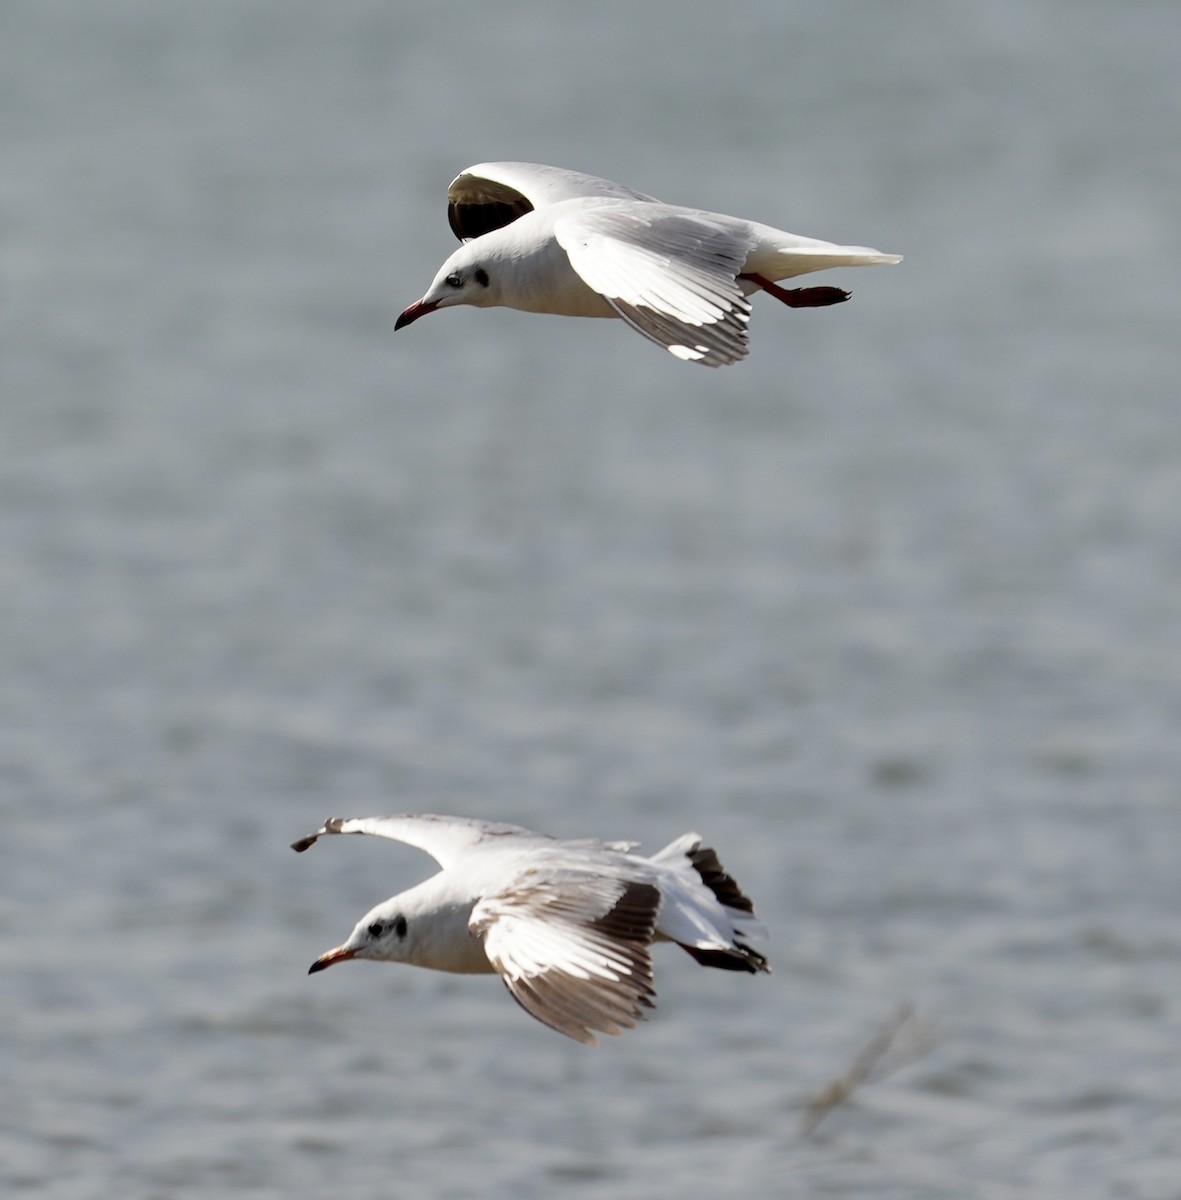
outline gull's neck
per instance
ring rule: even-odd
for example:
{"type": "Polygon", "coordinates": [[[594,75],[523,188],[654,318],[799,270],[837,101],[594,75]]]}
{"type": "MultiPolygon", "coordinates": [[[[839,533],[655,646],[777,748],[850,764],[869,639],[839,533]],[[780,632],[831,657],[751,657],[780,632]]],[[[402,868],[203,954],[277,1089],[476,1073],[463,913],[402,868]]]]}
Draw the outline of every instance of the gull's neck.
{"type": "Polygon", "coordinates": [[[482,941],[470,934],[468,926],[476,900],[469,885],[452,872],[443,871],[390,901],[390,907],[404,915],[409,923],[409,955],[402,961],[431,969],[455,973],[492,973],[493,969],[484,950],[482,941]]]}
{"type": "Polygon", "coordinates": [[[482,245],[497,265],[500,278],[499,304],[522,311],[584,317],[609,317],[617,315],[602,297],[588,286],[571,266],[567,254],[554,237],[554,215],[552,209],[529,213],[505,228],[489,233],[472,245],[482,245]]]}

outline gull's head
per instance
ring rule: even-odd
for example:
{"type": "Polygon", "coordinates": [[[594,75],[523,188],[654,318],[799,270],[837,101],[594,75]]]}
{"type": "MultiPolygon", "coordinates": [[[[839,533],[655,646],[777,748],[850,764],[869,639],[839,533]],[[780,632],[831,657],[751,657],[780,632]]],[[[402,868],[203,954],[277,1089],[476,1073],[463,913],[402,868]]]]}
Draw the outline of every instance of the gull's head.
{"type": "Polygon", "coordinates": [[[395,898],[374,908],[361,919],[346,942],[316,959],[309,969],[309,974],[318,972],[337,963],[354,959],[370,959],[379,961],[404,962],[413,959],[415,941],[411,918],[395,898]]]}
{"type": "Polygon", "coordinates": [[[423,297],[406,308],[397,319],[394,329],[399,329],[436,309],[456,305],[493,306],[501,304],[499,278],[503,266],[486,253],[487,246],[479,246],[484,239],[464,244],[447,259],[423,297]]]}

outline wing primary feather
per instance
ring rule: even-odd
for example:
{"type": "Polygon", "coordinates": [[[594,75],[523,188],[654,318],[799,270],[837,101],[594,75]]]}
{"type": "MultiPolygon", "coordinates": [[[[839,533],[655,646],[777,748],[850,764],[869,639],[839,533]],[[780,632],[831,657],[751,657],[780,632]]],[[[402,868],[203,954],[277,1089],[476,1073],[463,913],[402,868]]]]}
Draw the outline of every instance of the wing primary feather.
{"type": "Polygon", "coordinates": [[[616,1034],[635,1025],[655,1003],[649,948],[662,896],[654,883],[565,873],[551,879],[531,878],[527,887],[520,887],[482,901],[472,913],[471,929],[484,935],[486,953],[517,1002],[540,1022],[585,1044],[595,1044],[595,1033],[616,1034]]]}
{"type": "Polygon", "coordinates": [[[750,305],[737,279],[753,242],[749,228],[706,213],[688,212],[654,204],[627,208],[610,204],[575,215],[564,216],[555,223],[555,235],[578,273],[635,330],[678,356],[712,366],[731,365],[746,356],[750,305]]]}

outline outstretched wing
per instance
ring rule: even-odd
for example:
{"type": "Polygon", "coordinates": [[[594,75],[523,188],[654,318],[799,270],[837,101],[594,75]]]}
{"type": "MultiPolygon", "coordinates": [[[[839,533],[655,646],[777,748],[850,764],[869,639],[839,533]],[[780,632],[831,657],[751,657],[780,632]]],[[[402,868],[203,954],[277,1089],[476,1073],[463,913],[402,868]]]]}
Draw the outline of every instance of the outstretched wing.
{"type": "Polygon", "coordinates": [[[293,843],[291,848],[298,852],[306,851],[322,836],[340,834],[365,834],[387,838],[423,850],[444,868],[478,844],[497,838],[522,836],[542,840],[550,839],[518,826],[459,817],[428,815],[396,815],[380,817],[350,818],[331,817],[314,833],[293,843]]]}
{"type": "Polygon", "coordinates": [[[548,875],[538,871],[527,872],[510,888],[479,901],[468,924],[473,933],[483,935],[486,954],[516,1000],[532,1016],[561,1033],[588,1045],[597,1045],[596,1031],[614,1035],[634,1026],[654,1000],[649,947],[661,894],[654,884],[561,869],[548,875]]]}
{"type": "Polygon", "coordinates": [[[452,230],[462,242],[510,224],[527,212],[573,198],[593,197],[655,202],[651,197],[620,184],[584,173],[541,164],[518,162],[491,162],[469,167],[454,179],[448,188],[448,217],[452,230]]]}
{"type": "Polygon", "coordinates": [[[713,367],[737,363],[747,354],[747,330],[751,308],[736,277],[743,269],[754,238],[745,222],[659,204],[641,206],[608,204],[564,213],[555,221],[554,232],[575,270],[631,327],[680,358],[713,367]]]}

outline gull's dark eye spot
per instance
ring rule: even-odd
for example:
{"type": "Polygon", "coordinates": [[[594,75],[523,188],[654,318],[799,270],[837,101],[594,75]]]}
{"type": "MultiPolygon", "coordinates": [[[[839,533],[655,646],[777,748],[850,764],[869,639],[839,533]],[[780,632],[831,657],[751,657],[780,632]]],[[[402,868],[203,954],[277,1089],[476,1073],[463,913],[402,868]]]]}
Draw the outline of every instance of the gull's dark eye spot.
{"type": "Polygon", "coordinates": [[[445,281],[449,286],[457,288],[462,286],[463,280],[461,276],[457,273],[452,273],[447,276],[445,281]]]}
{"type": "Polygon", "coordinates": [[[384,930],[384,925],[380,922],[374,922],[368,928],[368,932],[370,936],[376,939],[381,937],[384,930]]]}
{"type": "Polygon", "coordinates": [[[476,269],[474,276],[475,280],[483,287],[489,287],[489,278],[487,272],[481,267],[476,269]]]}
{"type": "Polygon", "coordinates": [[[405,916],[399,915],[394,922],[394,930],[398,938],[401,939],[405,937],[407,932],[407,922],[405,916]]]}

